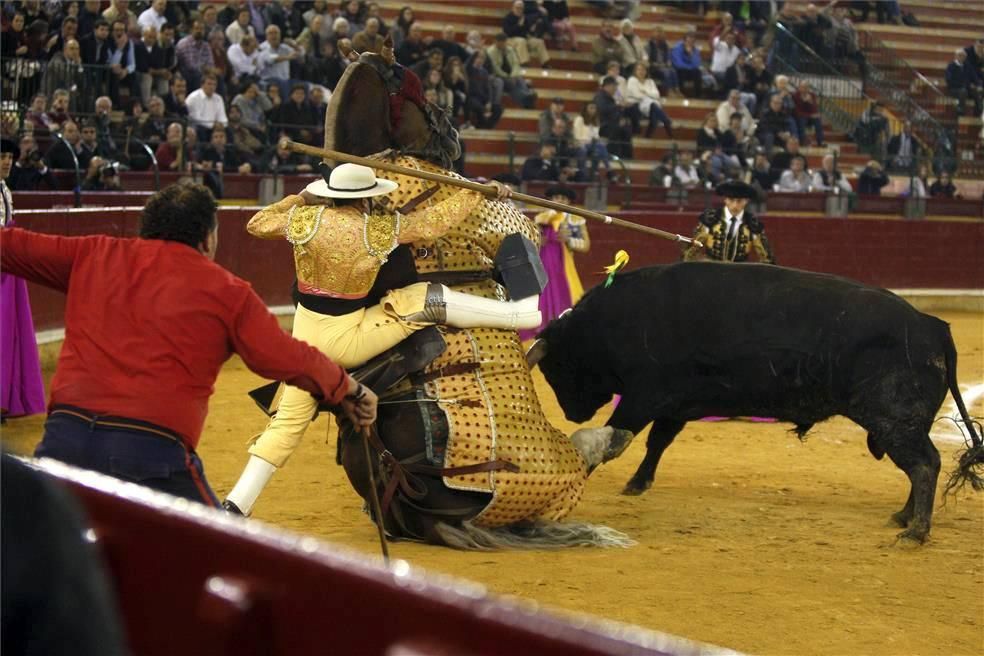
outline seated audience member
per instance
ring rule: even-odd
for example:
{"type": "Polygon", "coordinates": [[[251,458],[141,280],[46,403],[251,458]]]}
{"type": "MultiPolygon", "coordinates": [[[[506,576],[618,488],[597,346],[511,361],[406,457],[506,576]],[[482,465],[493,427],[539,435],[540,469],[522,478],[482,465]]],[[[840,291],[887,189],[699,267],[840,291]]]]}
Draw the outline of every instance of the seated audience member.
{"type": "Polygon", "coordinates": [[[719,39],[729,34],[735,34],[735,42],[738,47],[742,49],[748,47],[744,32],[744,26],[743,22],[736,25],[733,14],[726,11],[720,15],[721,22],[715,26],[710,35],[710,41],[713,43],[715,39],[719,39]]]}
{"type": "Polygon", "coordinates": [[[430,48],[427,53],[427,57],[410,69],[423,81],[425,80],[429,71],[434,70],[443,71],[444,65],[444,56],[442,51],[438,48],[430,48]]]}
{"type": "Polygon", "coordinates": [[[187,82],[180,76],[176,76],[171,79],[169,92],[163,99],[165,104],[166,116],[170,118],[176,118],[187,117],[188,111],[186,104],[187,92],[187,82]]]}
{"type": "Polygon", "coordinates": [[[826,146],[819,106],[819,99],[806,80],[800,82],[796,91],[792,96],[794,104],[794,115],[797,127],[799,139],[802,144],[806,144],[806,127],[813,127],[817,147],[822,147],[826,146]]]}
{"type": "Polygon", "coordinates": [[[641,62],[635,65],[634,74],[626,82],[625,100],[626,104],[637,112],[637,115],[649,119],[645,137],[650,139],[657,123],[661,123],[670,139],[674,138],[671,120],[662,107],[660,95],[655,83],[649,76],[648,64],[641,62]]]}
{"type": "Polygon", "coordinates": [[[346,0],[341,3],[341,9],[339,17],[343,18],[349,23],[352,33],[359,31],[364,27],[367,16],[367,8],[364,0],[346,0]]]}
{"type": "Polygon", "coordinates": [[[167,171],[177,171],[182,172],[187,170],[187,159],[185,155],[184,128],[180,123],[174,122],[167,127],[165,140],[157,148],[155,154],[160,170],[167,171]]]}
{"type": "Polygon", "coordinates": [[[380,24],[378,19],[374,18],[369,18],[366,22],[365,29],[353,35],[352,44],[353,49],[360,53],[367,52],[380,53],[382,49],[384,41],[384,37],[379,33],[380,24]]]}
{"type": "Polygon", "coordinates": [[[231,71],[232,79],[240,81],[247,79],[258,79],[261,65],[259,48],[256,38],[251,35],[246,35],[238,43],[233,45],[228,49],[227,56],[231,71]]]}
{"type": "Polygon", "coordinates": [[[559,160],[561,169],[568,169],[567,174],[570,179],[580,181],[586,171],[586,149],[576,143],[573,136],[570,123],[563,117],[557,117],[554,121],[549,134],[541,140],[541,144],[548,143],[554,145],[557,158],[559,160]]]}
{"type": "Polygon", "coordinates": [[[732,89],[728,94],[727,99],[719,104],[716,110],[716,114],[719,126],[730,125],[731,116],[737,112],[741,117],[743,131],[749,135],[754,134],[756,127],[756,123],[751,112],[747,106],[741,102],[741,93],[736,89],[732,89]]]}
{"type": "Polygon", "coordinates": [[[889,125],[888,119],[884,115],[884,108],[879,102],[873,102],[863,113],[852,134],[852,138],[860,146],[881,151],[888,137],[889,125]]]}
{"type": "Polygon", "coordinates": [[[251,12],[248,6],[243,5],[238,9],[236,19],[226,27],[225,35],[231,45],[240,44],[244,36],[251,36],[255,38],[255,30],[251,23],[251,12]]]}
{"type": "Polygon", "coordinates": [[[728,156],[736,159],[741,167],[747,166],[748,151],[751,140],[742,127],[742,115],[736,112],[731,115],[729,123],[728,129],[721,133],[720,142],[723,153],[728,156]]]}
{"type": "Polygon", "coordinates": [[[722,88],[730,91],[738,91],[740,101],[748,110],[751,115],[755,114],[757,107],[757,96],[752,92],[746,90],[750,84],[750,79],[747,73],[748,69],[747,56],[743,51],[738,56],[735,61],[725,72],[722,88]]]}
{"type": "Polygon", "coordinates": [[[187,82],[190,89],[197,89],[204,74],[215,74],[213,57],[211,48],[205,38],[205,23],[200,19],[195,19],[192,23],[190,32],[177,43],[175,50],[179,72],[187,82]]]}
{"type": "Polygon", "coordinates": [[[880,163],[874,160],[870,160],[859,176],[858,181],[858,193],[862,195],[881,195],[881,189],[890,183],[890,179],[883,169],[880,163]]]}
{"type": "Polygon", "coordinates": [[[602,21],[600,35],[592,42],[592,66],[594,71],[599,74],[605,74],[610,62],[614,61],[618,63],[620,72],[625,63],[626,54],[616,33],[614,24],[608,20],[602,21]]]}
{"type": "Polygon", "coordinates": [[[558,181],[560,177],[560,164],[556,157],[556,149],[552,143],[545,143],[540,146],[538,155],[531,156],[526,159],[523,165],[520,178],[524,181],[558,181]]]}
{"type": "Polygon", "coordinates": [[[699,188],[702,182],[704,177],[700,167],[695,163],[693,153],[687,149],[680,152],[679,160],[673,171],[673,185],[688,190],[693,190],[699,188]]]}
{"type": "MultiPolygon", "coordinates": [[[[390,29],[390,36],[392,37],[394,48],[399,49],[409,35],[410,29],[413,24],[415,19],[412,7],[408,6],[404,6],[400,10],[395,21],[390,29]]],[[[397,56],[398,61],[404,65],[403,61],[397,56]]]]}
{"type": "Polygon", "coordinates": [[[683,39],[674,46],[670,52],[671,61],[677,75],[681,89],[687,85],[691,86],[692,91],[686,95],[693,97],[700,97],[703,88],[702,71],[702,61],[699,47],[696,42],[696,32],[691,31],[686,33],[683,39]]]}
{"type": "Polygon", "coordinates": [[[282,174],[305,173],[309,173],[315,170],[310,158],[306,156],[287,149],[282,149],[278,138],[277,143],[273,146],[261,164],[262,172],[282,174]]]}
{"type": "Polygon", "coordinates": [[[327,88],[333,91],[342,75],[347,63],[337,49],[336,44],[329,40],[323,40],[320,44],[320,56],[308,58],[305,63],[304,70],[305,77],[310,80],[316,80],[327,88]]]}
{"type": "Polygon", "coordinates": [[[434,101],[428,99],[450,115],[452,111],[454,103],[454,99],[453,92],[444,85],[442,70],[433,69],[428,72],[426,76],[422,81],[426,97],[426,91],[434,90],[434,101]]]}
{"type": "Polygon", "coordinates": [[[205,144],[200,148],[195,169],[203,173],[203,183],[211,189],[218,199],[224,196],[224,187],[223,174],[228,173],[250,173],[252,169],[251,164],[243,160],[236,148],[227,148],[227,137],[224,129],[217,129],[212,132],[209,143],[205,144]]]}
{"type": "Polygon", "coordinates": [[[850,183],[836,167],[835,156],[832,154],[828,154],[823,157],[821,168],[814,173],[812,181],[813,190],[816,191],[842,193],[852,193],[853,189],[850,183]]]}
{"type": "Polygon", "coordinates": [[[253,163],[265,147],[265,142],[242,123],[242,113],[237,105],[232,105],[228,112],[228,124],[226,130],[230,144],[238,151],[244,160],[253,163]]]}
{"type": "Polygon", "coordinates": [[[581,112],[574,118],[572,133],[576,144],[584,149],[587,157],[590,161],[590,169],[587,176],[589,181],[593,181],[596,177],[597,170],[600,165],[604,170],[606,178],[610,177],[610,158],[605,141],[600,137],[600,118],[597,106],[594,102],[588,101],[584,106],[581,112]]]}
{"type": "Polygon", "coordinates": [[[166,137],[166,132],[169,122],[165,114],[165,107],[164,102],[159,96],[152,96],[149,101],[147,115],[136,134],[136,136],[155,149],[166,137]]]}
{"type": "Polygon", "coordinates": [[[400,45],[396,48],[395,55],[398,63],[408,68],[412,68],[416,64],[425,59],[428,47],[424,44],[422,27],[416,23],[411,23],[405,38],[400,45]]]}
{"type": "Polygon", "coordinates": [[[908,171],[918,159],[922,150],[920,143],[915,138],[912,132],[912,124],[907,120],[903,120],[901,131],[889,140],[887,150],[889,161],[889,169],[899,171],[908,171]]]}
{"type": "Polygon", "coordinates": [[[266,19],[267,25],[276,25],[280,30],[284,40],[294,40],[299,36],[305,25],[303,15],[293,0],[281,0],[276,3],[271,3],[266,6],[266,19]]]}
{"type": "Polygon", "coordinates": [[[967,53],[962,49],[956,49],[954,60],[949,63],[945,71],[945,78],[948,95],[957,99],[957,112],[960,117],[964,115],[968,98],[974,102],[974,117],[982,113],[982,89],[984,82],[973,68],[967,64],[967,53]]]}
{"type": "Polygon", "coordinates": [[[631,122],[630,118],[625,115],[623,109],[616,100],[615,95],[617,87],[617,82],[613,77],[607,76],[602,80],[602,84],[592,101],[597,106],[600,118],[600,133],[602,137],[608,140],[608,150],[610,154],[625,158],[631,158],[633,154],[631,122]]]}
{"type": "Polygon", "coordinates": [[[751,57],[750,62],[745,71],[746,75],[746,85],[739,90],[745,93],[750,93],[755,95],[757,108],[763,108],[769,97],[773,82],[774,77],[766,66],[764,57],[760,54],[755,54],[751,57]]]}
{"type": "Polygon", "coordinates": [[[91,157],[82,144],[81,132],[75,121],[66,121],[62,127],[61,134],[65,141],[54,140],[45,156],[48,166],[56,170],[63,169],[74,170],[77,163],[80,170],[85,170],[91,157]]]}
{"type": "Polygon", "coordinates": [[[431,42],[430,47],[440,49],[443,54],[444,61],[447,62],[453,57],[458,57],[463,63],[473,54],[455,40],[455,30],[453,25],[447,24],[442,30],[442,35],[440,39],[435,39],[431,42]]]}
{"type": "Polygon", "coordinates": [[[737,156],[725,154],[721,139],[722,135],[718,128],[716,114],[712,112],[705,117],[704,124],[697,132],[696,139],[697,151],[705,165],[705,173],[715,183],[722,181],[726,177],[733,177],[742,168],[737,156]]]}
{"type": "MultiPolygon", "coordinates": [[[[943,171],[929,189],[929,194],[931,198],[959,198],[961,197],[951,179],[949,172],[943,171]]],[[[21,147],[23,151],[23,141],[21,147]]]]}
{"type": "Polygon", "coordinates": [[[484,49],[475,52],[469,61],[466,71],[468,78],[468,88],[465,111],[465,121],[480,129],[493,129],[501,118],[503,111],[501,102],[502,92],[502,80],[492,77],[485,66],[486,58],[484,49]],[[495,85],[499,86],[496,94],[495,85]]]}
{"type": "Polygon", "coordinates": [[[47,97],[42,93],[34,96],[24,117],[25,130],[30,130],[41,136],[46,135],[50,131],[57,131],[58,126],[49,116],[47,112],[47,97]]]}
{"type": "Polygon", "coordinates": [[[634,24],[630,19],[626,18],[621,21],[619,31],[620,35],[618,39],[623,51],[623,67],[622,71],[626,77],[630,77],[633,73],[637,64],[641,63],[645,65],[648,70],[649,64],[648,53],[646,44],[643,40],[635,31],[634,24]]]}
{"type": "Polygon", "coordinates": [[[33,136],[29,134],[24,134],[19,141],[20,156],[12,165],[6,181],[10,191],[38,191],[43,188],[53,190],[57,188],[56,181],[41,153],[33,136]]]}
{"type": "Polygon", "coordinates": [[[563,98],[559,97],[554,97],[551,101],[549,107],[541,112],[538,122],[538,137],[541,141],[549,137],[553,129],[554,123],[557,119],[562,119],[570,126],[571,124],[570,119],[565,111],[565,102],[563,98]]]}
{"type": "Polygon", "coordinates": [[[917,175],[912,178],[908,191],[908,196],[917,199],[924,199],[929,198],[929,190],[931,186],[929,180],[930,171],[928,164],[920,164],[917,175]]]}
{"type": "Polygon", "coordinates": [[[774,94],[770,97],[769,105],[763,113],[757,125],[756,136],[765,149],[771,153],[776,142],[783,142],[796,132],[790,114],[784,109],[782,99],[779,94],[774,94]]]}
{"type": "Polygon", "coordinates": [[[755,155],[752,167],[748,173],[746,181],[758,190],[760,197],[764,197],[769,192],[773,190],[778,178],[774,171],[770,162],[768,156],[764,150],[758,150],[755,155]]]}
{"type": "Polygon", "coordinates": [[[274,107],[272,100],[268,95],[260,92],[259,86],[256,82],[252,82],[239,94],[233,99],[232,104],[239,109],[242,120],[242,125],[254,132],[259,139],[267,133],[267,115],[274,107]]]}
{"type": "Polygon", "coordinates": [[[78,110],[80,105],[77,97],[86,84],[86,77],[85,70],[82,65],[79,42],[75,39],[67,39],[61,51],[57,52],[48,63],[42,81],[42,91],[49,96],[59,89],[65,89],[74,92],[77,96],[73,99],[72,107],[78,110]]]}
{"type": "Polygon", "coordinates": [[[548,17],[538,12],[527,14],[525,10],[523,0],[514,0],[509,13],[504,17],[502,27],[503,31],[509,38],[508,44],[516,50],[521,65],[526,65],[532,59],[536,60],[542,68],[548,68],[550,56],[545,44],[543,37],[548,31],[550,26],[548,17]]]}
{"type": "Polygon", "coordinates": [[[216,76],[207,73],[202,79],[200,88],[188,95],[186,102],[190,124],[196,128],[202,138],[209,134],[214,127],[225,127],[227,120],[224,101],[221,95],[216,91],[217,83],[216,76]]]}
{"type": "Polygon", "coordinates": [[[86,176],[81,187],[83,191],[117,191],[122,189],[121,183],[118,173],[118,165],[114,162],[110,162],[100,157],[93,157],[90,161],[86,176]]]}
{"type": "Polygon", "coordinates": [[[290,72],[290,63],[300,58],[302,52],[282,41],[280,29],[275,25],[269,25],[265,31],[266,39],[259,49],[260,54],[259,65],[259,77],[266,85],[278,85],[281,97],[287,97],[292,82],[290,72]]]}
{"type": "Polygon", "coordinates": [[[537,96],[523,76],[518,56],[513,48],[508,45],[505,33],[501,33],[496,36],[494,43],[486,51],[486,56],[493,75],[502,81],[504,91],[510,95],[516,103],[527,109],[534,107],[537,96]]]}
{"type": "Polygon", "coordinates": [[[735,64],[738,58],[741,53],[741,49],[736,44],[737,36],[735,32],[731,31],[720,37],[715,37],[711,39],[712,49],[712,58],[710,68],[711,73],[714,77],[719,87],[723,88],[728,70],[735,64]]]}
{"type": "Polygon", "coordinates": [[[314,131],[318,128],[317,117],[314,108],[306,101],[306,91],[303,84],[296,84],[292,88],[288,99],[278,107],[278,121],[281,125],[277,129],[286,133],[289,138],[300,143],[312,143],[314,131]]]}
{"type": "Polygon", "coordinates": [[[812,179],[806,167],[806,163],[804,158],[800,156],[795,156],[790,163],[790,169],[783,171],[776,186],[776,191],[782,192],[805,193],[812,191],[812,179]]]}
{"type": "Polygon", "coordinates": [[[647,54],[649,62],[651,76],[660,80],[668,96],[680,97],[678,78],[671,59],[669,45],[665,38],[663,27],[658,25],[654,28],[653,35],[647,45],[647,54]]]}

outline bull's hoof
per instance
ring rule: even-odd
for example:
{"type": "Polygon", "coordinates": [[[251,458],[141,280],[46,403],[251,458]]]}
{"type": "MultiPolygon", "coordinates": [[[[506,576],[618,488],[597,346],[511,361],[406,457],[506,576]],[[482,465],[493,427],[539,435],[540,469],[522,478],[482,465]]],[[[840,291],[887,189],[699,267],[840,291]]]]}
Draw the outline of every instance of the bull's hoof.
{"type": "Polygon", "coordinates": [[[906,528],[908,527],[912,517],[911,513],[907,513],[904,511],[900,511],[895,513],[891,516],[891,524],[902,528],[906,528]]]}
{"type": "Polygon", "coordinates": [[[625,486],[620,494],[627,496],[638,496],[642,494],[651,487],[652,483],[651,481],[647,482],[638,482],[634,480],[630,480],[625,486]]]}
{"type": "Polygon", "coordinates": [[[927,541],[929,532],[928,530],[921,530],[914,527],[912,527],[898,534],[896,545],[905,548],[909,548],[922,545],[927,541]]]}

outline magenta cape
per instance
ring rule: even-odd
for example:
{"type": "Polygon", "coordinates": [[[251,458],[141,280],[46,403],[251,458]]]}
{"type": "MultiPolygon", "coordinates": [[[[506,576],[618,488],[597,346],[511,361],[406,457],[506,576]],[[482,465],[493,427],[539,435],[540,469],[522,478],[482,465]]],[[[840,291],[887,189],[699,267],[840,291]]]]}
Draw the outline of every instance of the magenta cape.
{"type": "Polygon", "coordinates": [[[0,272],[0,407],[4,416],[15,416],[45,413],[45,395],[40,369],[39,359],[26,283],[23,279],[0,272]]]}

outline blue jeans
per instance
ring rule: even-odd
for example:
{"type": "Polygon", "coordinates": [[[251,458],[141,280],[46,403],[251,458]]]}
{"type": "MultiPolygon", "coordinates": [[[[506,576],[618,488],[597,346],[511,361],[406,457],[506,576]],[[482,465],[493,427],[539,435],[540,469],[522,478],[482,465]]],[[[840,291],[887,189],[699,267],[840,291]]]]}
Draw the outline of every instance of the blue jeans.
{"type": "Polygon", "coordinates": [[[83,418],[54,412],[46,421],[43,439],[35,451],[35,457],[49,457],[82,468],[92,470],[217,508],[220,503],[206,480],[200,458],[181,442],[139,430],[95,425],[83,418]]]}

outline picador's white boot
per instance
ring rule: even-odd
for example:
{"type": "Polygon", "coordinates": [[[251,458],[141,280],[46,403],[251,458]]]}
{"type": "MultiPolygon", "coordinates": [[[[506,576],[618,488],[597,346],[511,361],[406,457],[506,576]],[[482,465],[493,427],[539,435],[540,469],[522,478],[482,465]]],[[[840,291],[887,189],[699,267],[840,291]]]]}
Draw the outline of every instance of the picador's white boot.
{"type": "Polygon", "coordinates": [[[574,447],[584,458],[590,471],[600,464],[619,456],[626,449],[635,435],[629,431],[607,426],[605,427],[580,429],[571,435],[571,441],[574,447]]]}
{"type": "Polygon", "coordinates": [[[431,283],[427,290],[424,311],[405,317],[410,320],[441,323],[460,328],[495,328],[511,330],[536,328],[541,324],[542,318],[538,306],[540,296],[533,296],[517,301],[501,301],[479,297],[454,291],[443,285],[431,283]]]}
{"type": "Polygon", "coordinates": [[[226,498],[226,502],[234,505],[236,510],[240,511],[245,516],[250,515],[253,507],[259,496],[277,469],[274,465],[255,455],[251,455],[246,467],[233,489],[226,498]]]}

